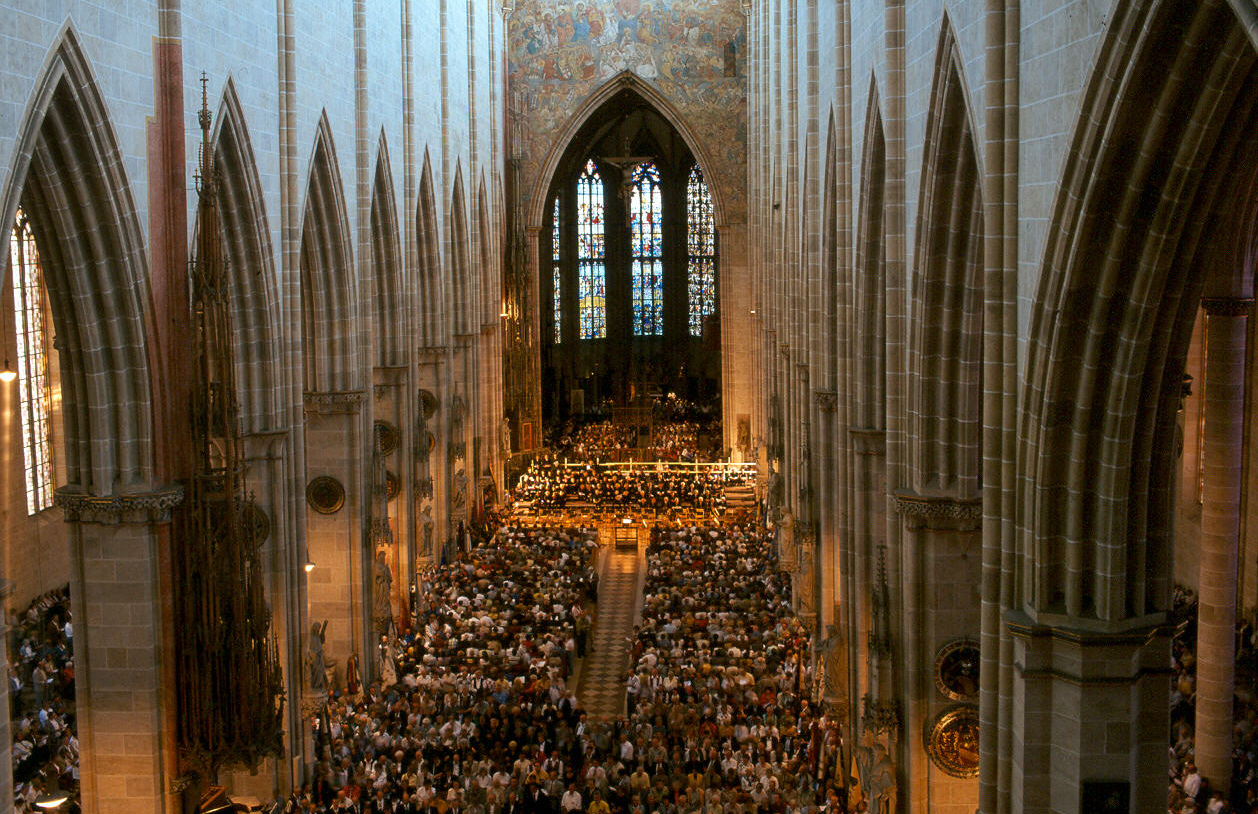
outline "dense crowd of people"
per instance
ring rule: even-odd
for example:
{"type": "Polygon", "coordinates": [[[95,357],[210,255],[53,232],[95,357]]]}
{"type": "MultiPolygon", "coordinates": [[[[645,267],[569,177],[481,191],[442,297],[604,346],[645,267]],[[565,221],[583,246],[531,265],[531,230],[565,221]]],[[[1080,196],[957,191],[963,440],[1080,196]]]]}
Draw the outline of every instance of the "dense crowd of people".
{"type": "Polygon", "coordinates": [[[654,428],[652,440],[652,451],[656,459],[668,461],[695,461],[698,453],[699,427],[698,423],[691,421],[682,421],[658,425],[654,428]]]}
{"type": "Polygon", "coordinates": [[[829,811],[845,811],[846,785],[839,767],[839,731],[836,724],[810,707],[811,668],[807,654],[808,634],[791,609],[790,577],[776,567],[775,544],[770,536],[744,528],[690,526],[672,529],[656,526],[647,554],[647,571],[642,623],[632,643],[632,668],[628,681],[630,753],[646,756],[654,783],[644,792],[617,799],[628,810],[654,812],[675,803],[679,812],[720,811],[805,811],[826,804],[829,811]]]}
{"type": "Polygon", "coordinates": [[[527,796],[574,773],[584,755],[581,737],[589,733],[573,693],[567,686],[582,629],[588,631],[587,603],[596,592],[594,533],[574,528],[502,528],[493,546],[480,547],[425,575],[414,630],[381,645],[381,680],[356,697],[334,693],[315,723],[318,758],[313,783],[288,798],[287,812],[393,812],[466,810],[470,814],[520,810],[527,796]]]}
{"type": "Polygon", "coordinates": [[[649,466],[629,468],[607,466],[592,462],[572,465],[551,454],[536,456],[515,487],[514,498],[518,507],[545,513],[564,510],[577,503],[595,506],[605,512],[639,511],[660,515],[682,511],[696,511],[708,514],[719,514],[725,509],[725,487],[731,477],[740,477],[719,469],[683,470],[657,469],[649,466]]]}
{"type": "Polygon", "coordinates": [[[554,450],[567,459],[582,461],[620,462],[638,458],[638,453],[645,452],[645,458],[651,460],[695,462],[717,460],[720,455],[720,422],[702,422],[692,419],[656,420],[649,428],[617,423],[608,420],[592,421],[579,425],[570,425],[559,429],[554,436],[554,450]]]}
{"type": "Polygon", "coordinates": [[[14,801],[15,809],[20,814],[38,811],[34,800],[62,789],[74,794],[79,786],[79,766],[75,714],[73,636],[68,586],[45,593],[32,601],[21,615],[8,620],[10,722],[11,728],[14,801]]]}
{"type": "Polygon", "coordinates": [[[1168,757],[1169,773],[1168,814],[1258,814],[1258,697],[1255,693],[1258,688],[1258,639],[1252,619],[1241,619],[1237,632],[1235,713],[1233,735],[1233,772],[1230,794],[1225,795],[1211,784],[1211,779],[1200,774],[1194,760],[1194,738],[1196,682],[1197,599],[1191,590],[1176,588],[1173,614],[1179,620],[1172,644],[1171,735],[1168,757]]]}
{"type": "Polygon", "coordinates": [[[656,531],[650,548],[644,617],[630,644],[634,667],[627,676],[628,714],[613,721],[590,721],[567,681],[585,645],[578,635],[596,591],[593,533],[579,529],[502,527],[492,546],[476,549],[427,574],[414,630],[383,649],[385,679],[352,698],[334,692],[315,722],[318,762],[312,783],[284,801],[286,812],[473,814],[698,814],[809,814],[828,802],[830,812],[845,812],[834,772],[838,732],[832,721],[815,717],[807,701],[808,665],[800,658],[807,636],[788,605],[785,576],[776,570],[771,539],[748,530],[689,527],[656,531]]]}

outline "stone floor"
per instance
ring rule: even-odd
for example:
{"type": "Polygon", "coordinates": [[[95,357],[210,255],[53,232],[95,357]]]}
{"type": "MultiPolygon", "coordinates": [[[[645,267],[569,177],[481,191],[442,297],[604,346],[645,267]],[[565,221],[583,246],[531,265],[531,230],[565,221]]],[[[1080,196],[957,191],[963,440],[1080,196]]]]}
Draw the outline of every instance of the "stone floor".
{"type": "Polygon", "coordinates": [[[591,635],[592,651],[587,653],[580,670],[578,696],[591,720],[609,720],[625,715],[625,678],[628,667],[629,637],[640,614],[644,561],[640,548],[627,548],[605,544],[600,553],[602,563],[595,622],[591,635]]]}

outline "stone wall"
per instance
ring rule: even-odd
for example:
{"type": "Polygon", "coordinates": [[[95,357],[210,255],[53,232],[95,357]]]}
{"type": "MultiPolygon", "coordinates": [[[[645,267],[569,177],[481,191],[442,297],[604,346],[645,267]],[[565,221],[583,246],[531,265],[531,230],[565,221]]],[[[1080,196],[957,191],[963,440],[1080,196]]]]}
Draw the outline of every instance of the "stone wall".
{"type": "Polygon", "coordinates": [[[550,179],[538,177],[550,151],[567,145],[555,145],[556,137],[591,93],[623,72],[630,72],[658,89],[677,109],[691,130],[704,140],[700,147],[714,165],[702,167],[707,179],[724,199],[726,222],[741,222],[745,216],[745,178],[747,134],[745,20],[740,1],[701,2],[697,0],[587,0],[520,0],[509,18],[508,67],[510,150],[522,160],[522,188],[526,199],[546,191],[537,187],[550,179]]]}

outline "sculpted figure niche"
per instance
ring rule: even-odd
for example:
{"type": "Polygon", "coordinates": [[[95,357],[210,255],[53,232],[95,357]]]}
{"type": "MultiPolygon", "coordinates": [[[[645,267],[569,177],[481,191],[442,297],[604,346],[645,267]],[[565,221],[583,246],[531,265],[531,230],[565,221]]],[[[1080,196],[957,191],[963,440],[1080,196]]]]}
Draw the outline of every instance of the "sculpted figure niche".
{"type": "Polygon", "coordinates": [[[393,623],[390,599],[392,577],[384,549],[376,552],[372,604],[372,617],[377,632],[382,635],[387,634],[393,623]]]}

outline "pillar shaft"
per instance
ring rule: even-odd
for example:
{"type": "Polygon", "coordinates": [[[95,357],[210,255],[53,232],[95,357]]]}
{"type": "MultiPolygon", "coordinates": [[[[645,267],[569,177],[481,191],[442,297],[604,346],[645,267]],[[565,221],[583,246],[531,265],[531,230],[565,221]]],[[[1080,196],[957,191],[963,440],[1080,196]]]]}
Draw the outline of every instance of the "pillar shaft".
{"type": "Polygon", "coordinates": [[[1203,299],[1206,318],[1204,469],[1204,485],[1200,550],[1198,650],[1195,757],[1199,772],[1216,788],[1227,789],[1231,780],[1232,706],[1234,680],[1236,585],[1241,493],[1246,333],[1250,300],[1227,298],[1203,299]]]}

